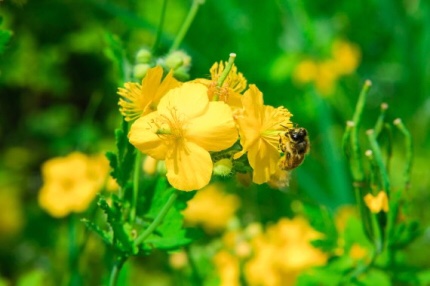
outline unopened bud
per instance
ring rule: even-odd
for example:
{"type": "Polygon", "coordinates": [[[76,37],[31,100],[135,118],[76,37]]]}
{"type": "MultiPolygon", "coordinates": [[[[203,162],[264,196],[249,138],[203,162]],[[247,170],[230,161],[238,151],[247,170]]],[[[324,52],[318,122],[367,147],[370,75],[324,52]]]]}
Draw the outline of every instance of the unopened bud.
{"type": "Polygon", "coordinates": [[[231,173],[233,165],[231,159],[227,158],[224,158],[214,163],[213,171],[214,175],[223,176],[229,176],[231,173]]]}
{"type": "Polygon", "coordinates": [[[136,64],[146,64],[150,62],[152,57],[152,54],[149,49],[143,48],[139,50],[136,55],[136,64]]]}
{"type": "Polygon", "coordinates": [[[151,66],[148,64],[138,64],[133,67],[133,75],[135,78],[140,80],[141,79],[145,76],[148,70],[151,66]]]}
{"type": "Polygon", "coordinates": [[[164,62],[168,70],[169,69],[175,69],[175,70],[183,66],[186,70],[190,67],[191,63],[191,57],[184,52],[182,51],[174,51],[166,56],[164,62]]]}

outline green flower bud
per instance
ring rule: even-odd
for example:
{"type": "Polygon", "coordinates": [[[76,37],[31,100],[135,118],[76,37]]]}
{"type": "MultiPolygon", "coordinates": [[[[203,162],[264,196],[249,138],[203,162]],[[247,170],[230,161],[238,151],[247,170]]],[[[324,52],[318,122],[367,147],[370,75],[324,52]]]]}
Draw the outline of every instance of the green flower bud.
{"type": "Polygon", "coordinates": [[[152,57],[152,55],[151,51],[145,48],[143,48],[139,50],[136,55],[136,63],[139,64],[145,64],[149,63],[152,57]]]}
{"type": "Polygon", "coordinates": [[[214,163],[213,172],[214,175],[222,176],[225,177],[231,175],[232,170],[233,166],[232,160],[228,158],[224,158],[214,163]]]}
{"type": "Polygon", "coordinates": [[[187,69],[190,67],[191,63],[191,57],[184,52],[182,51],[174,51],[166,56],[164,62],[167,69],[173,69],[175,70],[181,67],[183,67],[187,69]]]}
{"type": "Polygon", "coordinates": [[[175,78],[181,81],[185,81],[189,80],[190,76],[187,69],[183,67],[179,67],[178,69],[174,70],[174,72],[173,74],[175,78]]]}
{"type": "Polygon", "coordinates": [[[151,66],[148,64],[138,64],[133,67],[133,75],[135,78],[140,80],[141,79],[145,76],[148,70],[151,66]]]}

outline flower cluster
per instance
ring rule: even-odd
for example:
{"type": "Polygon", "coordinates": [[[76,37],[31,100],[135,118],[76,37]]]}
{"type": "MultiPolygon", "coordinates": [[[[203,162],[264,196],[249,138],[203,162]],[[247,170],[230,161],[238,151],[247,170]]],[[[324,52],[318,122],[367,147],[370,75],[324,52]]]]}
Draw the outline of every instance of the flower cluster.
{"type": "Polygon", "coordinates": [[[338,40],[333,43],[331,50],[331,57],[327,59],[320,61],[312,59],[306,59],[300,62],[294,71],[293,77],[296,82],[300,84],[304,84],[313,82],[320,93],[326,95],[333,92],[335,84],[339,77],[353,73],[358,67],[360,60],[360,51],[358,47],[345,41],[338,40]]]}
{"type": "Polygon", "coordinates": [[[64,157],[59,157],[53,158],[45,162],[42,166],[42,175],[44,183],[39,193],[39,205],[54,217],[63,217],[73,212],[81,212],[87,209],[89,205],[96,195],[107,181],[109,170],[109,165],[107,160],[103,155],[91,157],[79,152],[74,152],[64,157]]]}
{"type": "Polygon", "coordinates": [[[214,64],[210,70],[211,79],[197,79],[186,82],[180,82],[174,79],[172,72],[168,73],[162,81],[163,69],[159,66],[149,69],[141,84],[135,83],[127,83],[117,92],[120,96],[119,104],[121,113],[127,121],[133,121],[128,135],[130,142],[143,153],[156,159],[165,161],[168,182],[177,189],[187,191],[200,189],[208,185],[214,171],[214,164],[222,159],[222,174],[227,176],[230,172],[226,168],[234,168],[236,160],[242,160],[252,168],[253,182],[260,184],[268,182],[275,177],[289,178],[284,174],[280,174],[279,161],[282,155],[279,146],[279,137],[294,125],[290,120],[292,115],[286,108],[264,105],[262,92],[254,85],[247,86],[247,81],[234,64],[230,61],[214,64]],[[247,159],[240,158],[247,153],[247,159]]]}
{"type": "Polygon", "coordinates": [[[298,217],[291,219],[283,218],[273,225],[269,226],[263,233],[261,226],[257,224],[252,224],[243,232],[234,231],[226,233],[223,238],[223,242],[224,248],[217,253],[213,259],[221,280],[221,285],[240,285],[240,268],[242,264],[244,275],[247,285],[294,285],[297,277],[300,273],[314,266],[324,265],[327,260],[327,255],[312,246],[310,242],[315,239],[321,238],[321,234],[315,231],[303,217],[298,217]]]}

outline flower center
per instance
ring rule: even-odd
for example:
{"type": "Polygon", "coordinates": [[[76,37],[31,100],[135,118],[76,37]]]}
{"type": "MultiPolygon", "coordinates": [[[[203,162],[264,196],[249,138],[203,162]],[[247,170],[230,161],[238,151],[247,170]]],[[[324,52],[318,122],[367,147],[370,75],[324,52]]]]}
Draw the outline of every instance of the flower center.
{"type": "Polygon", "coordinates": [[[168,108],[168,113],[164,114],[160,114],[158,118],[154,122],[156,129],[156,134],[162,137],[163,141],[164,139],[167,144],[175,144],[180,143],[177,141],[183,141],[184,137],[184,129],[186,120],[185,116],[180,114],[175,107],[168,108]]]}

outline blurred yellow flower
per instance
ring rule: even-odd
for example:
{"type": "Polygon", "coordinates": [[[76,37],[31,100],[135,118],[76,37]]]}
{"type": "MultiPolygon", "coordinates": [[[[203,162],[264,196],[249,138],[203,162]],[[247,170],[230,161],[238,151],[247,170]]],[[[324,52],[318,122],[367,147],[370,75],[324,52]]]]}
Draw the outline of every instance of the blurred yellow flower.
{"type": "Polygon", "coordinates": [[[354,260],[361,260],[365,258],[366,258],[369,253],[368,249],[364,247],[357,243],[354,243],[351,247],[349,252],[349,256],[354,260]]]}
{"type": "Polygon", "coordinates": [[[233,65],[228,75],[221,86],[218,86],[218,81],[220,77],[224,70],[227,63],[220,62],[213,65],[210,70],[211,76],[211,80],[203,79],[198,79],[195,81],[205,84],[208,88],[208,96],[210,101],[214,100],[216,101],[220,100],[225,102],[233,108],[242,108],[241,93],[245,90],[247,85],[247,81],[243,74],[237,71],[237,67],[233,65]]]}
{"type": "Polygon", "coordinates": [[[186,223],[190,225],[200,225],[209,233],[213,233],[224,229],[239,207],[240,205],[240,200],[236,195],[225,193],[225,187],[220,183],[212,183],[207,186],[198,192],[196,194],[193,199],[189,200],[187,208],[183,212],[186,223]]]}
{"type": "Polygon", "coordinates": [[[277,286],[294,285],[297,277],[301,272],[314,266],[324,265],[327,260],[327,255],[312,246],[310,241],[321,237],[321,234],[314,230],[304,218],[300,217],[290,219],[283,218],[276,224],[268,228],[266,232],[256,236],[251,241],[254,251],[254,255],[245,265],[245,275],[248,285],[266,285],[277,286]]]}
{"type": "Polygon", "coordinates": [[[243,150],[235,155],[234,158],[238,158],[247,152],[247,154],[250,165],[253,169],[253,182],[260,184],[267,182],[274,173],[279,169],[278,162],[280,158],[279,143],[280,134],[294,125],[290,122],[291,113],[283,107],[274,108],[263,104],[263,95],[255,85],[250,85],[248,90],[245,93],[242,98],[243,109],[241,113],[236,114],[235,118],[239,129],[240,140],[243,150]]]}
{"type": "Polygon", "coordinates": [[[41,207],[54,217],[63,217],[72,212],[81,212],[87,209],[89,205],[106,181],[109,170],[109,165],[107,160],[103,155],[91,157],[78,152],[74,152],[65,157],[59,157],[48,160],[42,166],[42,176],[44,183],[40,190],[38,199],[41,207]]]}
{"type": "Polygon", "coordinates": [[[200,189],[208,184],[212,175],[213,165],[209,151],[219,151],[229,148],[237,141],[238,136],[231,109],[225,102],[209,102],[207,94],[207,87],[198,83],[185,83],[180,87],[170,90],[160,101],[156,111],[141,117],[132,124],[129,134],[129,141],[142,152],[158,160],[165,160],[167,172],[167,179],[172,186],[179,190],[187,191],[200,189]]]}
{"type": "Polygon", "coordinates": [[[163,96],[171,89],[180,86],[181,83],[173,77],[173,71],[169,72],[162,81],[163,72],[163,68],[157,65],[156,67],[148,69],[146,75],[142,80],[142,84],[130,82],[125,83],[123,88],[118,88],[118,93],[120,96],[119,102],[120,110],[126,121],[132,121],[155,110],[158,103],[163,96]]]}
{"type": "Polygon", "coordinates": [[[225,250],[221,250],[214,257],[214,263],[216,268],[219,275],[220,281],[219,286],[240,286],[240,271],[239,258],[225,250]]]}
{"type": "Polygon", "coordinates": [[[365,203],[372,213],[378,213],[382,211],[387,212],[389,211],[389,206],[388,201],[389,203],[388,197],[385,191],[381,191],[375,196],[369,193],[364,197],[364,201],[365,203]]]}
{"type": "Polygon", "coordinates": [[[180,250],[172,253],[169,255],[169,265],[174,269],[181,269],[185,268],[188,264],[188,258],[187,254],[184,250],[180,250]]]}
{"type": "Polygon", "coordinates": [[[337,73],[341,75],[345,75],[353,73],[357,68],[359,64],[361,58],[361,54],[360,50],[358,46],[348,42],[340,40],[338,40],[333,43],[332,50],[332,54],[334,61],[336,64],[336,69],[337,73]]]}
{"type": "Polygon", "coordinates": [[[305,59],[298,64],[293,73],[293,78],[296,82],[301,83],[308,83],[313,81],[317,79],[318,71],[318,66],[316,62],[312,60],[308,59],[305,59]]]}
{"type": "Polygon", "coordinates": [[[337,39],[333,44],[331,50],[331,57],[321,61],[309,59],[304,59],[298,63],[293,72],[293,79],[296,83],[301,84],[314,83],[317,90],[323,95],[327,95],[333,93],[337,82],[340,77],[345,75],[352,74],[357,68],[360,61],[361,55],[359,47],[351,43],[337,39]]]}

